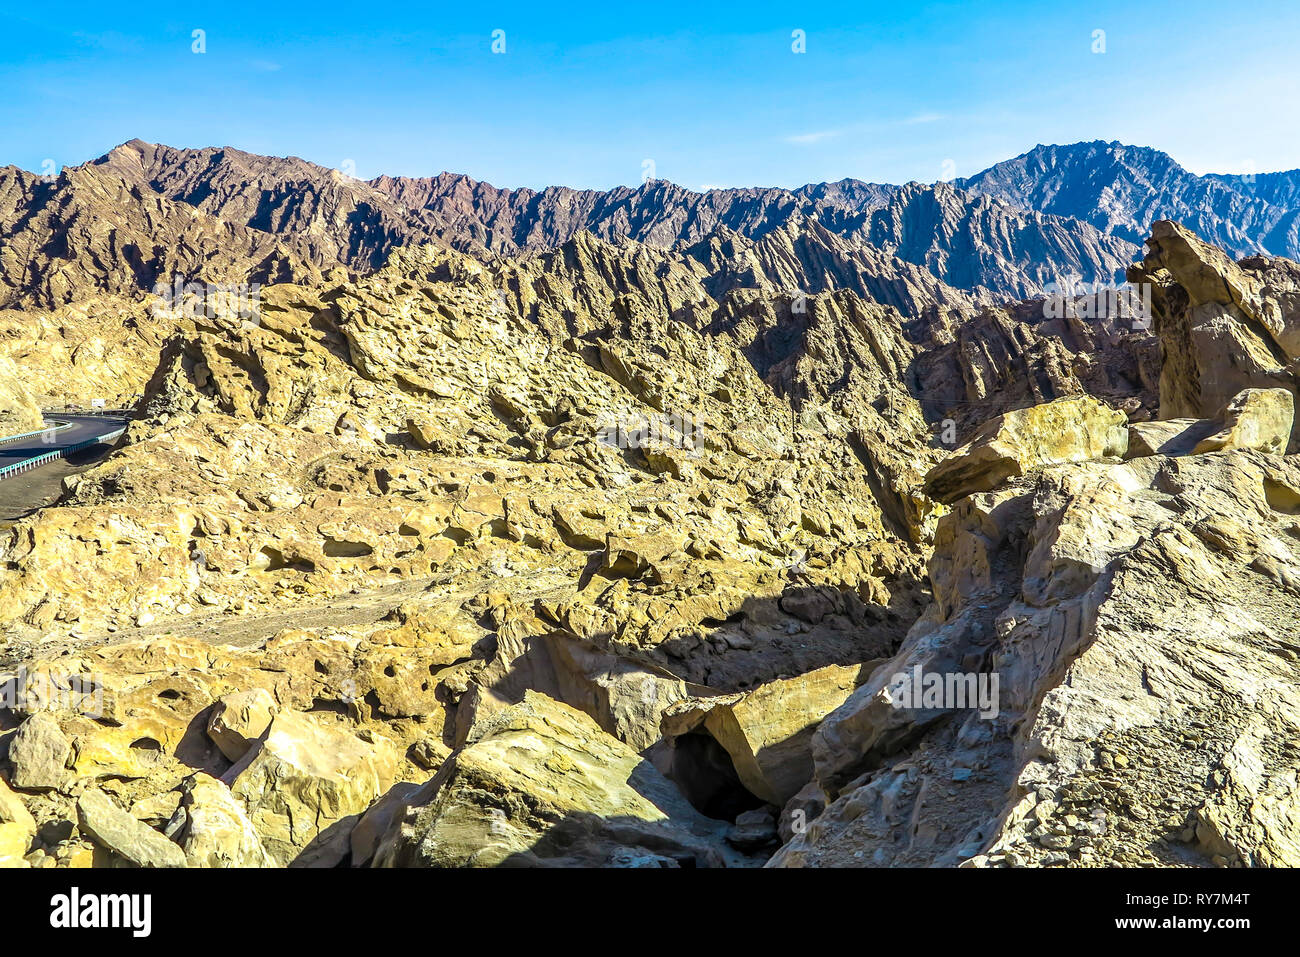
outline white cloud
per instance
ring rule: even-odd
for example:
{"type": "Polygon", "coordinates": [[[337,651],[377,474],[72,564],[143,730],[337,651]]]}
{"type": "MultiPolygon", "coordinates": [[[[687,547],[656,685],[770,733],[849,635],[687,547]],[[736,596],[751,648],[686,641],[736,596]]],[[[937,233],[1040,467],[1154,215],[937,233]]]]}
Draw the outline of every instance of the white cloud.
{"type": "Polygon", "coordinates": [[[784,138],[785,142],[793,144],[804,145],[816,143],[839,136],[842,131],[836,130],[828,130],[788,136],[784,138]]]}

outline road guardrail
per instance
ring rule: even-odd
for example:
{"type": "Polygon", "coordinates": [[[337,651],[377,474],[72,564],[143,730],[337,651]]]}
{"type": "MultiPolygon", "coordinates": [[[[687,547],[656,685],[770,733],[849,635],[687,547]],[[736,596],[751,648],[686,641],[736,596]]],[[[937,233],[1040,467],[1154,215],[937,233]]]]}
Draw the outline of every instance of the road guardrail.
{"type": "Polygon", "coordinates": [[[0,437],[0,445],[6,444],[10,442],[26,438],[55,433],[71,427],[71,423],[62,422],[57,424],[53,427],[4,437],[0,437]]]}
{"type": "MultiPolygon", "coordinates": [[[[71,453],[85,449],[98,444],[110,441],[121,436],[125,432],[125,427],[57,450],[52,451],[0,468],[0,481],[33,469],[57,459],[65,457],[71,453]]],[[[38,435],[43,433],[38,432],[33,434],[38,435]]]]}

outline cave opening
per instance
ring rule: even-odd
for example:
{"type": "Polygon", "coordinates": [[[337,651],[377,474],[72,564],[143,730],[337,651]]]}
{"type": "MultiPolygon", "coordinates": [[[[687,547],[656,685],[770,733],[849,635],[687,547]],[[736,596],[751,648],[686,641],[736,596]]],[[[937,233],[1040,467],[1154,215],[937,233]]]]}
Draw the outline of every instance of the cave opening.
{"type": "Polygon", "coordinates": [[[729,754],[711,735],[702,731],[693,731],[677,737],[672,741],[666,775],[698,811],[711,818],[732,821],[743,812],[764,806],[765,802],[746,788],[739,778],[729,754]]]}

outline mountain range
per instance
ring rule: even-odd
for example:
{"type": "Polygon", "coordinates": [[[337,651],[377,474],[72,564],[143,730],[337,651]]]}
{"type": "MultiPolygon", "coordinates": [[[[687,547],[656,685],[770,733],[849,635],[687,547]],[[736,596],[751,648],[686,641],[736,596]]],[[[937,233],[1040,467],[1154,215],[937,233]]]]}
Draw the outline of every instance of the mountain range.
{"type": "Polygon", "coordinates": [[[52,308],[100,293],[137,295],[177,276],[212,282],[308,281],[337,266],[364,275],[382,267],[398,247],[429,242],[483,258],[528,256],[560,248],[584,231],[610,242],[630,240],[695,261],[709,273],[712,295],[748,285],[811,293],[848,289],[917,317],[934,304],[986,304],[1033,297],[1071,283],[1115,283],[1140,255],[1140,242],[1154,219],[1176,219],[1236,256],[1269,254],[1300,258],[1300,172],[1195,176],[1159,150],[1100,142],[1041,147],[954,183],[887,185],[849,179],[800,187],[689,190],[664,180],[608,190],[504,189],[452,172],[424,178],[382,176],[365,182],[297,158],[266,157],[229,148],[181,149],[131,140],[92,162],[44,178],[14,167],[0,168],[0,308],[52,308]]]}

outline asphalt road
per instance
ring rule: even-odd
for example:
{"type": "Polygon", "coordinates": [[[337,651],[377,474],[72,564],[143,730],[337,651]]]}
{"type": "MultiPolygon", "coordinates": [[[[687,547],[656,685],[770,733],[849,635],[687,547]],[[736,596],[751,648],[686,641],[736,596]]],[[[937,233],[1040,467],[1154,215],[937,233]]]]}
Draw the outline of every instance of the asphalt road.
{"type": "Polygon", "coordinates": [[[71,427],[56,431],[43,433],[6,444],[0,444],[0,469],[46,453],[59,450],[93,439],[97,436],[123,428],[127,421],[126,417],[99,415],[79,415],[57,414],[49,420],[55,423],[69,423],[71,427]]]}

